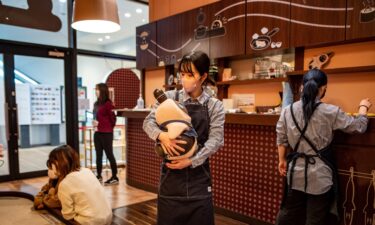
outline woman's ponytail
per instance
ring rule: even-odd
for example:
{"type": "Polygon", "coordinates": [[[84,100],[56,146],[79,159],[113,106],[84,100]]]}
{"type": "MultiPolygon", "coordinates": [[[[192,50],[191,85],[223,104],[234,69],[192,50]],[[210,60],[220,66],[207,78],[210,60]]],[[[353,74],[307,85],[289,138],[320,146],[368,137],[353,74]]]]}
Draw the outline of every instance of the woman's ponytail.
{"type": "Polygon", "coordinates": [[[306,121],[308,121],[311,117],[315,109],[317,97],[318,97],[319,89],[321,87],[327,85],[327,78],[326,74],[322,71],[317,69],[312,69],[305,74],[303,78],[303,87],[301,101],[302,99],[303,108],[303,112],[305,120],[306,121]]]}

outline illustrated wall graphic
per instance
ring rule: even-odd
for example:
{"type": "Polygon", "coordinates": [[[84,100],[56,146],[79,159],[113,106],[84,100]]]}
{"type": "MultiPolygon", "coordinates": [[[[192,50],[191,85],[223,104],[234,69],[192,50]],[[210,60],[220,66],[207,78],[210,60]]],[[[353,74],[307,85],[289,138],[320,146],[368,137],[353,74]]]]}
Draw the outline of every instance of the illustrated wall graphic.
{"type": "Polygon", "coordinates": [[[374,22],[375,20],[375,1],[373,0],[363,0],[362,3],[364,7],[364,8],[360,10],[360,12],[359,19],[360,23],[365,23],[374,22]]]}
{"type": "MultiPolygon", "coordinates": [[[[307,26],[319,27],[328,28],[339,28],[344,29],[348,27],[349,29],[350,25],[339,25],[323,24],[313,23],[297,20],[290,20],[290,18],[283,17],[270,14],[254,13],[249,13],[245,15],[238,15],[231,18],[228,18],[228,22],[232,21],[232,20],[241,18],[246,16],[255,17],[265,17],[277,19],[286,21],[307,26]]],[[[346,8],[342,8],[336,7],[337,8],[325,7],[311,6],[304,2],[304,4],[295,3],[291,3],[287,1],[275,0],[248,0],[247,2],[251,4],[251,3],[264,2],[264,3],[281,4],[291,5],[293,7],[305,8],[313,10],[334,11],[343,11],[345,14],[347,10],[352,12],[353,8],[351,7],[346,8]]],[[[246,3],[246,2],[247,1],[243,1],[228,6],[221,10],[214,15],[218,15],[227,10],[238,5],[246,3]]]]}
{"type": "MultiPolygon", "coordinates": [[[[234,20],[246,17],[259,17],[272,18],[306,26],[337,29],[343,29],[350,28],[350,24],[324,24],[302,21],[274,15],[261,13],[251,13],[236,15],[229,18],[222,15],[222,13],[232,8],[248,3],[266,2],[274,4],[286,4],[295,7],[304,8],[312,10],[331,11],[342,11],[344,14],[347,11],[352,11],[353,7],[342,8],[338,7],[327,7],[311,6],[304,0],[303,4],[297,3],[292,3],[287,1],[275,0],[247,0],[234,3],[223,8],[215,13],[211,23],[210,27],[206,26],[205,22],[208,16],[204,13],[202,7],[199,11],[196,18],[197,26],[194,30],[192,37],[179,47],[175,49],[170,49],[157,43],[153,40],[149,40],[150,33],[146,31],[142,32],[139,36],[142,40],[139,46],[141,50],[148,52],[158,59],[160,65],[172,63],[179,61],[181,59],[176,59],[176,55],[174,54],[167,55],[162,58],[154,52],[149,49],[149,43],[153,44],[163,51],[169,53],[175,53],[185,48],[190,42],[194,40],[199,42],[194,47],[191,52],[193,52],[199,47],[200,43],[199,41],[208,38],[226,36],[226,31],[225,24],[226,24],[234,20]]],[[[250,45],[253,50],[263,50],[269,48],[276,49],[282,47],[282,41],[273,41],[272,37],[281,30],[277,27],[274,27],[270,32],[266,26],[261,29],[261,34],[254,33],[250,45]]],[[[365,8],[364,12],[375,11],[374,2],[375,0],[363,0],[363,4],[365,8]]],[[[371,21],[368,19],[371,15],[363,19],[366,21],[371,21]]]]}
{"type": "Polygon", "coordinates": [[[361,224],[368,225],[375,225],[375,169],[372,169],[371,173],[367,173],[363,172],[355,171],[353,165],[350,170],[338,169],[340,175],[349,177],[346,183],[345,188],[343,192],[345,195],[342,207],[344,208],[343,216],[344,224],[347,225],[361,224]],[[364,182],[354,182],[354,178],[370,180],[368,184],[363,186],[364,182]],[[356,212],[357,207],[363,207],[363,209],[356,212]],[[357,197],[356,193],[366,193],[366,195],[361,194],[357,197]],[[362,199],[363,197],[367,197],[363,200],[362,199]]]}
{"type": "Polygon", "coordinates": [[[144,31],[140,33],[139,37],[141,38],[140,49],[143,50],[147,50],[149,45],[148,40],[147,40],[149,36],[149,32],[145,31],[144,31]]]}
{"type": "Polygon", "coordinates": [[[248,3],[262,2],[266,2],[278,4],[284,4],[289,5],[289,4],[293,7],[305,8],[314,10],[333,11],[344,11],[348,10],[350,11],[354,9],[351,7],[346,8],[336,7],[330,7],[312,6],[307,4],[306,0],[303,0],[303,4],[286,1],[278,0],[248,0],[248,3]]]}
{"type": "Polygon", "coordinates": [[[208,38],[224,36],[226,34],[226,30],[224,26],[228,21],[227,18],[217,14],[212,22],[210,27],[205,26],[204,24],[206,17],[205,13],[203,11],[201,7],[200,11],[197,16],[197,20],[198,26],[194,31],[194,36],[195,40],[200,40],[208,38]]]}
{"type": "Polygon", "coordinates": [[[28,5],[28,9],[25,9],[3,5],[0,0],[0,24],[4,24],[9,25],[29,28],[43,30],[48,31],[57,32],[61,29],[62,25],[61,20],[57,16],[52,14],[52,10],[53,6],[52,0],[27,0],[28,5]]]}
{"type": "Polygon", "coordinates": [[[250,47],[254,50],[262,50],[266,49],[271,46],[271,48],[279,48],[282,46],[282,42],[273,42],[272,40],[272,36],[273,36],[278,32],[281,30],[278,27],[274,28],[270,31],[269,30],[267,27],[263,27],[261,30],[261,34],[255,33],[252,35],[252,39],[250,43],[250,47]]]}
{"type": "Polygon", "coordinates": [[[363,210],[364,216],[364,225],[375,225],[375,170],[373,170],[372,173],[372,178],[369,183],[369,185],[367,191],[366,200],[366,204],[363,210]]]}
{"type": "Polygon", "coordinates": [[[344,211],[344,224],[347,225],[352,225],[354,213],[355,209],[356,211],[356,206],[354,201],[355,197],[355,187],[353,179],[354,175],[354,168],[352,167],[350,167],[350,176],[349,178],[346,186],[345,199],[343,203],[344,211]]]}

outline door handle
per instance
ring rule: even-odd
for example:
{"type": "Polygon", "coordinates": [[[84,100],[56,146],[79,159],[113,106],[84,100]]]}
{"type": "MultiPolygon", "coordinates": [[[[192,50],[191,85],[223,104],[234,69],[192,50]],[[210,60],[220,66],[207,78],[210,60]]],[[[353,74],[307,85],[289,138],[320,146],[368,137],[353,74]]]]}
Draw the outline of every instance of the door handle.
{"type": "Polygon", "coordinates": [[[9,113],[8,103],[6,101],[4,104],[5,123],[5,126],[6,138],[9,143],[10,138],[9,123],[9,117],[8,113],[9,113]]]}
{"type": "Polygon", "coordinates": [[[17,123],[16,126],[16,133],[14,133],[14,136],[18,137],[16,138],[19,139],[19,128],[20,124],[19,126],[18,111],[18,106],[16,103],[14,108],[13,106],[13,110],[15,114],[16,122],[17,123]]]}

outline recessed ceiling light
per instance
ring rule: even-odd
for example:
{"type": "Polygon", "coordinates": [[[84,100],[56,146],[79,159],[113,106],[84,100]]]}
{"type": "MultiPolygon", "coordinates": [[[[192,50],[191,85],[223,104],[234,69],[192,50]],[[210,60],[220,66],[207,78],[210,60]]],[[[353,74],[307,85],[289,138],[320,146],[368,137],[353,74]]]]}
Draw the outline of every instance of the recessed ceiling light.
{"type": "Polygon", "coordinates": [[[136,11],[136,13],[140,13],[139,14],[143,12],[144,11],[140,8],[137,8],[136,11]]]}
{"type": "Polygon", "coordinates": [[[125,13],[124,16],[128,18],[132,17],[131,16],[131,14],[129,13],[125,13]]]}
{"type": "Polygon", "coordinates": [[[111,38],[108,34],[107,36],[106,34],[105,39],[110,39],[111,38]]]}
{"type": "Polygon", "coordinates": [[[146,19],[142,19],[142,22],[146,22],[146,19]]]}
{"type": "Polygon", "coordinates": [[[98,38],[98,41],[102,42],[103,40],[103,38],[98,38]]]}

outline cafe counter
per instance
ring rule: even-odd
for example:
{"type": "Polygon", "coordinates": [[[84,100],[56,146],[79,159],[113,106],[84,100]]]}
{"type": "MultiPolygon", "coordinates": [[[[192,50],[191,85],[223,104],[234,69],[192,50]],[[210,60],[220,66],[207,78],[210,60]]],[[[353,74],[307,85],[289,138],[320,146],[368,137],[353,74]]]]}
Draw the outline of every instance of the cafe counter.
{"type": "MultiPolygon", "coordinates": [[[[226,114],[225,130],[224,134],[225,144],[210,160],[213,182],[213,189],[214,203],[216,212],[250,224],[274,224],[281,200],[283,187],[283,179],[278,172],[278,161],[275,126],[279,115],[252,115],[238,113],[240,114],[226,114]]],[[[372,218],[374,210],[375,170],[375,119],[371,118],[368,130],[365,134],[350,135],[339,132],[335,135],[334,144],[334,149],[340,174],[339,179],[341,195],[340,209],[344,215],[342,223],[346,220],[346,224],[364,224],[365,216],[372,218]]],[[[154,151],[154,141],[148,138],[142,128],[144,118],[148,115],[149,111],[118,110],[118,115],[126,118],[127,171],[126,178],[127,184],[148,191],[157,192],[159,180],[161,160],[154,151]]]]}

